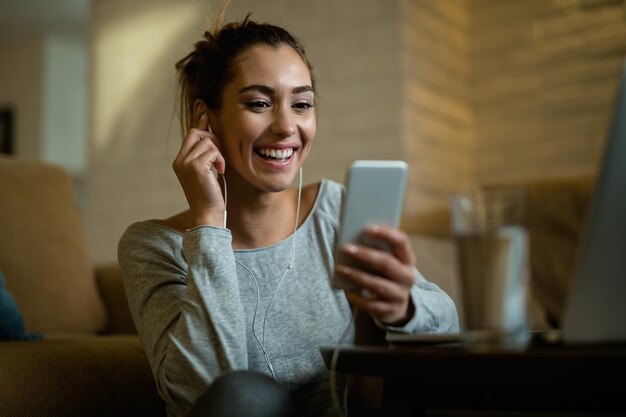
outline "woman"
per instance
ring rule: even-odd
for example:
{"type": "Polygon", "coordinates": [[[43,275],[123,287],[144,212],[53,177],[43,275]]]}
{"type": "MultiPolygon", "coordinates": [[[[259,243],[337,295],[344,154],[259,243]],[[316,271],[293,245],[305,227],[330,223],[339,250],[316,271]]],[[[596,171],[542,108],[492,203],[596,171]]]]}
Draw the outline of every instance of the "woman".
{"type": "MultiPolygon", "coordinates": [[[[343,277],[368,290],[368,296],[331,289],[329,282],[334,267],[333,254],[344,190],[340,184],[327,180],[301,187],[301,170],[316,135],[315,82],[303,48],[288,32],[277,26],[255,23],[247,18],[205,34],[194,50],[177,64],[181,86],[181,113],[187,133],[173,165],[190,208],[168,219],[131,224],[120,241],[118,254],[131,311],[169,415],[180,416],[205,412],[209,415],[235,415],[236,410],[244,410],[241,415],[279,415],[277,409],[296,411],[301,415],[332,415],[327,374],[318,347],[337,343],[352,319],[351,305],[370,314],[383,329],[401,332],[453,332],[459,330],[456,309],[448,296],[416,272],[410,240],[403,232],[385,227],[372,227],[367,233],[390,244],[394,255],[354,245],[342,250],[380,272],[378,276],[336,265],[343,277]],[[288,188],[298,176],[299,189],[288,188]],[[236,403],[235,411],[223,408],[236,403]]],[[[347,338],[355,337],[351,327],[347,338]]]]}

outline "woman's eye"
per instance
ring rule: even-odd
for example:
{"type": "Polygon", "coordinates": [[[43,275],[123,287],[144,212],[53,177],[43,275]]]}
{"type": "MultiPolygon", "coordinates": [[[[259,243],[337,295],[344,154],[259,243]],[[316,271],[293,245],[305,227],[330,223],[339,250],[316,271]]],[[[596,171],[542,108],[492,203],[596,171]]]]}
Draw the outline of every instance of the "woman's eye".
{"type": "Polygon", "coordinates": [[[270,107],[270,105],[268,102],[261,100],[253,100],[245,102],[245,105],[249,108],[255,111],[259,111],[270,107]]]}
{"type": "Polygon", "coordinates": [[[295,103],[292,107],[298,111],[305,111],[309,109],[314,107],[315,106],[311,103],[307,102],[297,102],[299,103],[295,103]]]}

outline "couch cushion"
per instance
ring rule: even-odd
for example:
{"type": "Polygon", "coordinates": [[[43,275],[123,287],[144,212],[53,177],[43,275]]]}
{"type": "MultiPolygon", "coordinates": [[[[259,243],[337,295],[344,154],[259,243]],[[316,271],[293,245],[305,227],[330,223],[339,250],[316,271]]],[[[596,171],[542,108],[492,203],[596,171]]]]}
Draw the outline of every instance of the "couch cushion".
{"type": "Polygon", "coordinates": [[[165,405],[158,395],[153,377],[142,347],[137,336],[88,336],[53,339],[38,341],[0,342],[0,415],[4,417],[32,416],[45,417],[68,416],[88,416],[92,417],[107,416],[126,417],[149,416],[154,417],[165,416],[165,405]]]}
{"type": "Polygon", "coordinates": [[[595,184],[595,177],[583,177],[558,180],[530,182],[524,186],[528,192],[529,210],[529,227],[531,238],[531,253],[532,287],[534,294],[546,310],[553,326],[560,327],[567,297],[575,269],[578,249],[595,184]]]}
{"type": "Polygon", "coordinates": [[[99,265],[95,269],[96,282],[106,308],[108,321],[103,333],[110,334],[136,334],[137,332],[131,315],[127,297],[119,267],[117,263],[99,265]]]}
{"type": "Polygon", "coordinates": [[[97,292],[90,259],[88,255],[81,216],[75,200],[73,182],[62,168],[36,162],[24,161],[0,156],[0,268],[4,273],[7,287],[22,311],[26,329],[32,332],[69,331],[82,332],[97,332],[105,325],[105,314],[103,304],[97,292]]]}

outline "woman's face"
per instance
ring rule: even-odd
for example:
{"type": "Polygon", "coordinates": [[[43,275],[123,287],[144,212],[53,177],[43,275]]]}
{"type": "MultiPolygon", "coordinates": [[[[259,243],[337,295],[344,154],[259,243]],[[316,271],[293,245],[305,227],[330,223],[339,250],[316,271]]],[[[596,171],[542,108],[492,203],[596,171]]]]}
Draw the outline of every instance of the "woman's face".
{"type": "Polygon", "coordinates": [[[315,96],[308,67],[291,47],[283,45],[276,49],[265,46],[255,46],[242,53],[235,62],[235,78],[224,88],[221,107],[215,114],[212,127],[222,147],[222,152],[226,161],[226,174],[230,179],[240,179],[263,191],[280,191],[289,187],[309,152],[316,133],[315,96]]]}

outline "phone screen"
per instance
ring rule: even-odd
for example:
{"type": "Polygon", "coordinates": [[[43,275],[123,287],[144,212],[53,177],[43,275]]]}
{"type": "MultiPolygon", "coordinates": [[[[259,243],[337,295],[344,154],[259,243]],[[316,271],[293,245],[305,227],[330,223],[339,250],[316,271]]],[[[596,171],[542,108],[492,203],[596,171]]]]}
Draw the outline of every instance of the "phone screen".
{"type": "MultiPolygon", "coordinates": [[[[398,228],[402,212],[408,171],[408,165],[403,161],[387,161],[359,160],[350,165],[346,180],[346,197],[343,203],[340,224],[341,229],[335,252],[335,262],[362,269],[368,270],[363,266],[343,255],[339,249],[346,243],[351,242],[366,245],[382,250],[390,250],[383,242],[368,239],[363,233],[363,229],[372,224],[382,224],[398,228]]],[[[332,288],[354,289],[352,284],[346,282],[334,274],[332,288]]]]}

